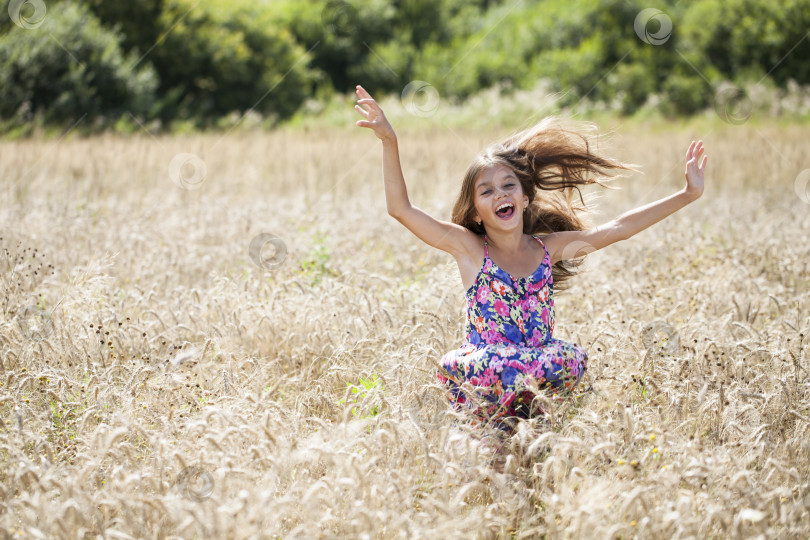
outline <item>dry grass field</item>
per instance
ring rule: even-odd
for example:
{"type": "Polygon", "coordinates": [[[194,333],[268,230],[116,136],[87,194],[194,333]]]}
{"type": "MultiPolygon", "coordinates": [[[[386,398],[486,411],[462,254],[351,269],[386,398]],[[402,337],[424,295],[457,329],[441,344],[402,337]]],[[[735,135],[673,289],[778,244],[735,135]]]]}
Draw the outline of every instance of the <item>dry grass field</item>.
{"type": "MultiPolygon", "coordinates": [[[[616,190],[591,191],[595,223],[674,192],[683,183],[683,155],[691,139],[704,138],[709,156],[705,195],[696,203],[627,241],[588,256],[583,272],[556,298],[556,336],[580,343],[590,352],[588,370],[574,396],[550,403],[547,422],[522,423],[500,472],[475,434],[451,414],[435,375],[436,360],[463,341],[463,290],[452,258],[423,244],[384,212],[380,145],[369,131],[336,129],[151,137],[104,137],[0,142],[0,528],[6,538],[805,538],[810,537],[810,213],[807,126],[697,122],[651,131],[638,124],[605,126],[604,153],[641,165],[644,173],[613,181],[616,190]]],[[[437,126],[398,133],[412,203],[447,220],[463,172],[474,154],[506,131],[473,132],[437,126]]]]}

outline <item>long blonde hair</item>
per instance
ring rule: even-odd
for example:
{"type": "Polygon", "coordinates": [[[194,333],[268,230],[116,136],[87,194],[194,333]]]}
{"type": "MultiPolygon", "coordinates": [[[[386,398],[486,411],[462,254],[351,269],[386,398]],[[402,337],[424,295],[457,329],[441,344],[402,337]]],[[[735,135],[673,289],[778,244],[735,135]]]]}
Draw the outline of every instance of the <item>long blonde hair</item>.
{"type": "MultiPolygon", "coordinates": [[[[593,136],[587,136],[588,129],[574,130],[564,128],[557,117],[547,117],[534,126],[489,147],[476,157],[465,174],[459,195],[453,207],[452,222],[461,225],[478,234],[485,234],[484,226],[475,222],[474,189],[476,181],[482,172],[498,164],[505,166],[514,172],[529,200],[529,205],[524,216],[524,234],[539,235],[558,231],[583,230],[588,226],[578,214],[588,211],[579,187],[595,183],[610,188],[603,182],[621,170],[636,170],[635,166],[597,155],[592,152],[593,136]],[[538,198],[540,190],[550,193],[538,198]],[[574,190],[579,196],[579,202],[574,200],[574,190]]],[[[583,262],[582,258],[557,262],[551,270],[555,289],[565,289],[561,285],[576,273],[575,269],[583,262]]]]}

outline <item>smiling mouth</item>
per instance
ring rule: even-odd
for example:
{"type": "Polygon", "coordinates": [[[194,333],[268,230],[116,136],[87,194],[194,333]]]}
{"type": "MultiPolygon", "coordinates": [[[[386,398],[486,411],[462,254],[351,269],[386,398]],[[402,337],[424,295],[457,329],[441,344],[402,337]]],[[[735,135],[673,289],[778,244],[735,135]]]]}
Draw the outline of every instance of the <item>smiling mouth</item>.
{"type": "Polygon", "coordinates": [[[505,220],[511,218],[514,213],[514,206],[510,203],[505,203],[501,205],[496,209],[496,214],[501,218],[505,220]]]}

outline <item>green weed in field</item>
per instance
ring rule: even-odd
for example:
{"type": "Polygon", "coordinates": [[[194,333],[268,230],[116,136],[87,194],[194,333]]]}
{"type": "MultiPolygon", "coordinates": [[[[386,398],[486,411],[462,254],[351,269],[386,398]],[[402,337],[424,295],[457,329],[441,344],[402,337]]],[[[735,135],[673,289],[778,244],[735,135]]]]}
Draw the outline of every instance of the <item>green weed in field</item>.
{"type": "MultiPolygon", "coordinates": [[[[355,397],[348,399],[348,403],[355,403],[357,406],[352,407],[352,415],[366,420],[367,419],[378,415],[381,411],[382,399],[384,388],[383,382],[378,379],[375,373],[372,377],[359,377],[359,385],[353,385],[347,382],[347,386],[355,397]]],[[[344,405],[347,401],[346,397],[338,402],[344,405]]]]}
{"type": "Polygon", "coordinates": [[[318,232],[312,235],[313,245],[314,243],[311,255],[300,263],[300,267],[301,273],[308,278],[312,285],[316,285],[320,283],[326,275],[334,275],[334,271],[327,267],[330,259],[330,255],[327,249],[327,237],[323,234],[318,232]]]}

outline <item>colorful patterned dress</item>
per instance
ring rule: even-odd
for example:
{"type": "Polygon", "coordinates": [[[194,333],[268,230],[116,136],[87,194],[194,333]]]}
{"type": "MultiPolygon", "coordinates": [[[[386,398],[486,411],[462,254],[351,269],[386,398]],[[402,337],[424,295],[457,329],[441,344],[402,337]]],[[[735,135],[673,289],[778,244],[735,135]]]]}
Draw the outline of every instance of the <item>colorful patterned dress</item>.
{"type": "Polygon", "coordinates": [[[572,389],[580,379],[586,368],[587,354],[579,345],[553,338],[554,313],[552,272],[549,253],[542,241],[536,237],[545,251],[544,260],[531,276],[516,279],[494,264],[488,254],[487,239],[484,235],[484,262],[474,284],[467,290],[466,341],[459,349],[449,352],[441,359],[438,379],[448,387],[448,398],[457,410],[469,410],[477,420],[492,421],[498,428],[507,429],[501,421],[509,417],[527,418],[532,414],[531,403],[534,395],[527,387],[527,382],[533,379],[538,388],[548,388],[554,392],[561,388],[572,389]]]}

